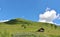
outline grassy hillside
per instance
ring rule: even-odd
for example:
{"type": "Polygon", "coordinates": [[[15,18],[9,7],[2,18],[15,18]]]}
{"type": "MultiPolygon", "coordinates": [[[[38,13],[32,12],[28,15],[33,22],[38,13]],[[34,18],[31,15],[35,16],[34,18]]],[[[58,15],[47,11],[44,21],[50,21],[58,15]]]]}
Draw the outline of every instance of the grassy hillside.
{"type": "Polygon", "coordinates": [[[38,22],[34,22],[32,21],[19,18],[15,19],[11,19],[11,20],[6,22],[0,23],[0,37],[60,37],[60,26],[57,26],[53,24],[47,23],[38,22]],[[37,30],[41,29],[39,28],[44,28],[44,32],[37,32],[37,30]]]}

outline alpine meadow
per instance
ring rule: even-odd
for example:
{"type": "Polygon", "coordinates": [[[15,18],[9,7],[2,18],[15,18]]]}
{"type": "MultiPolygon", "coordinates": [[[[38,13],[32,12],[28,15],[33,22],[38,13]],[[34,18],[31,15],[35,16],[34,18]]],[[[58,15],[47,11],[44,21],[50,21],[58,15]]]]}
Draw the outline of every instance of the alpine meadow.
{"type": "Polygon", "coordinates": [[[20,18],[15,18],[17,19],[12,19],[6,22],[1,22],[0,25],[0,37],[60,37],[60,26],[58,26],[54,24],[48,23],[36,22],[24,19],[20,18]],[[43,30],[45,31],[40,30],[42,31],[37,31],[41,28],[45,29],[43,30]]]}

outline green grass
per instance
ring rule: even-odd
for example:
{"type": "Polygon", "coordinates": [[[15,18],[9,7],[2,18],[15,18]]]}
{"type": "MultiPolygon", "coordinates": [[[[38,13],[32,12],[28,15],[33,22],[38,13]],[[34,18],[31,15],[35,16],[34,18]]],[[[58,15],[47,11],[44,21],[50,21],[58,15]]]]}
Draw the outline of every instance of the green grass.
{"type": "Polygon", "coordinates": [[[48,23],[36,22],[28,21],[30,20],[21,19],[17,18],[19,19],[13,19],[7,22],[0,23],[0,37],[15,37],[13,36],[18,37],[60,37],[60,26],[57,26],[53,24],[48,23]],[[37,30],[41,28],[41,27],[45,29],[45,31],[43,32],[37,32],[37,30]],[[17,36],[15,35],[18,34],[17,36]]]}

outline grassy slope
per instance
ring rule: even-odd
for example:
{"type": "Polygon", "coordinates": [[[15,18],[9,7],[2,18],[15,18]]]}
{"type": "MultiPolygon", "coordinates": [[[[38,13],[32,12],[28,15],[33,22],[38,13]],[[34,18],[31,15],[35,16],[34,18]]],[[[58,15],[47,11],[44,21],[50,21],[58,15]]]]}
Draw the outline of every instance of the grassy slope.
{"type": "MultiPolygon", "coordinates": [[[[17,33],[22,34],[26,33],[29,34],[33,34],[37,36],[37,37],[41,37],[39,36],[44,37],[60,37],[60,26],[57,26],[53,24],[44,23],[38,22],[34,22],[22,19],[13,19],[7,22],[1,23],[0,24],[0,36],[3,37],[11,37],[12,33],[14,35],[17,33]],[[45,31],[43,32],[36,32],[37,30],[41,28],[41,27],[45,29],[45,31]]],[[[25,37],[25,36],[24,35],[24,37],[25,37]]]]}

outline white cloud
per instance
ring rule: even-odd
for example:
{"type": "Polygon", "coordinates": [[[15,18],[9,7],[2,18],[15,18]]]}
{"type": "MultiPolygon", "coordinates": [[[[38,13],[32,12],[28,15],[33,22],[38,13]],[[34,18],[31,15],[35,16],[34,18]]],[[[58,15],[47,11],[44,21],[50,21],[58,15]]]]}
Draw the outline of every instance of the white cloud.
{"type": "Polygon", "coordinates": [[[60,24],[54,23],[53,24],[60,26],[60,24]]]}
{"type": "Polygon", "coordinates": [[[39,14],[39,22],[42,22],[53,23],[54,20],[59,18],[59,14],[56,14],[58,13],[54,10],[50,10],[50,8],[47,8],[45,12],[43,14],[39,14]]]}
{"type": "Polygon", "coordinates": [[[6,22],[10,20],[8,20],[0,20],[0,22],[6,22]]]}
{"type": "Polygon", "coordinates": [[[60,14],[58,15],[59,17],[58,18],[60,19],[60,14]]]}

